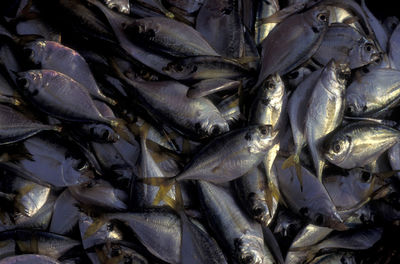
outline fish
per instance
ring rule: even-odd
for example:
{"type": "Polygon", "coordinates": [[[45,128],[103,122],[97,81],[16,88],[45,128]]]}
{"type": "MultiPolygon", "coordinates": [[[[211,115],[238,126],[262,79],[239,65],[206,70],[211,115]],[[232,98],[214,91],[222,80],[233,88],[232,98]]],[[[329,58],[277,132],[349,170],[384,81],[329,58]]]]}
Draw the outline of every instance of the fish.
{"type": "Polygon", "coordinates": [[[100,90],[90,70],[89,66],[80,54],[72,49],[57,42],[45,40],[39,40],[27,44],[24,48],[24,52],[27,56],[34,64],[39,65],[43,69],[53,70],[65,74],[84,86],[93,98],[106,102],[112,105],[116,105],[116,101],[104,95],[100,90]]]}
{"type": "Polygon", "coordinates": [[[321,7],[317,7],[306,12],[292,15],[277,25],[264,40],[262,43],[261,66],[260,72],[256,86],[260,85],[270,74],[276,72],[281,76],[291,71],[305,62],[316,52],[328,28],[329,12],[326,8],[321,7]],[[298,43],[303,43],[299,47],[298,43]]]}
{"type": "Polygon", "coordinates": [[[330,25],[326,33],[320,46],[313,56],[313,59],[322,65],[326,65],[331,59],[335,59],[335,61],[348,64],[351,69],[362,67],[380,59],[381,59],[380,51],[375,45],[374,41],[366,37],[360,32],[348,25],[337,23],[330,25]]]}
{"type": "Polygon", "coordinates": [[[339,126],[343,118],[344,112],[346,81],[346,75],[349,75],[350,70],[347,64],[338,63],[333,60],[331,60],[321,73],[320,77],[316,84],[308,103],[309,107],[307,111],[305,122],[305,134],[307,139],[307,143],[312,156],[316,175],[321,182],[322,178],[322,174],[324,167],[324,158],[320,152],[321,147],[325,136],[334,130],[339,126]]]}
{"type": "Polygon", "coordinates": [[[215,183],[227,182],[235,179],[243,175],[257,165],[262,161],[275,135],[271,130],[271,126],[250,126],[250,127],[235,130],[215,138],[202,148],[197,154],[183,169],[178,175],[170,178],[149,178],[143,181],[144,183],[161,187],[153,203],[158,204],[175,183],[179,181],[192,179],[205,180],[215,183]],[[230,144],[228,148],[226,146],[227,142],[231,142],[235,144],[230,144]]]}
{"type": "Polygon", "coordinates": [[[383,153],[398,142],[399,134],[398,130],[378,124],[366,121],[359,121],[347,125],[338,130],[324,141],[324,157],[331,163],[342,168],[350,169],[354,168],[361,167],[375,160],[383,153]]]}

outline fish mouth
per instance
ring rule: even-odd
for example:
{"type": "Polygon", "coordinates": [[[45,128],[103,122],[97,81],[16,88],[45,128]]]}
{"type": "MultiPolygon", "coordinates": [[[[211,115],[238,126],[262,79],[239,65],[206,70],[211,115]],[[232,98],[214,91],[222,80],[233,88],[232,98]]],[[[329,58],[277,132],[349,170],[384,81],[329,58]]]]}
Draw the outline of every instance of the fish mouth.
{"type": "Polygon", "coordinates": [[[377,63],[379,63],[382,59],[382,53],[375,53],[371,55],[371,61],[377,63]]]}

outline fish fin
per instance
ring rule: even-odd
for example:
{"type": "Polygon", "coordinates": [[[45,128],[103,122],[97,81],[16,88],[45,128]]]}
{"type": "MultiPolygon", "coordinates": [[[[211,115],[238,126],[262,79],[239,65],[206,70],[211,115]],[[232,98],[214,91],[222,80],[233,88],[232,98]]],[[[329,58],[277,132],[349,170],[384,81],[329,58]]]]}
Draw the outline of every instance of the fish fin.
{"type": "Polygon", "coordinates": [[[299,155],[295,154],[294,154],[290,156],[283,162],[282,167],[282,169],[286,169],[292,167],[290,166],[295,166],[296,174],[300,184],[301,191],[303,191],[303,187],[302,176],[301,168],[299,155]]]}
{"type": "Polygon", "coordinates": [[[126,126],[126,121],[122,119],[114,119],[110,121],[110,123],[111,127],[115,130],[114,131],[130,144],[135,145],[136,143],[137,142],[133,142],[132,136],[126,126]]]}
{"type": "Polygon", "coordinates": [[[104,219],[100,218],[99,219],[95,219],[92,224],[88,227],[84,234],[83,239],[86,239],[94,234],[104,225],[106,221],[104,219]]]}
{"type": "Polygon", "coordinates": [[[168,195],[165,196],[163,200],[164,200],[164,202],[176,211],[178,212],[181,211],[183,212],[184,210],[184,206],[182,194],[180,185],[178,182],[175,186],[175,195],[176,199],[175,200],[168,195]]]}
{"type": "Polygon", "coordinates": [[[382,180],[384,180],[394,175],[399,172],[400,172],[400,170],[392,170],[390,171],[381,172],[377,173],[374,173],[375,176],[382,180]]]}
{"type": "Polygon", "coordinates": [[[359,21],[359,18],[355,16],[353,17],[349,17],[345,19],[344,19],[342,23],[349,25],[351,24],[359,21]]]}
{"type": "Polygon", "coordinates": [[[247,64],[249,63],[258,61],[259,59],[258,57],[250,56],[244,56],[244,57],[233,59],[240,64],[247,64]]]}
{"type": "Polygon", "coordinates": [[[153,205],[157,205],[164,199],[166,195],[176,182],[176,181],[175,177],[169,178],[159,178],[151,177],[153,178],[149,178],[141,179],[142,182],[149,185],[155,186],[159,186],[159,189],[153,202],[153,205]]]}

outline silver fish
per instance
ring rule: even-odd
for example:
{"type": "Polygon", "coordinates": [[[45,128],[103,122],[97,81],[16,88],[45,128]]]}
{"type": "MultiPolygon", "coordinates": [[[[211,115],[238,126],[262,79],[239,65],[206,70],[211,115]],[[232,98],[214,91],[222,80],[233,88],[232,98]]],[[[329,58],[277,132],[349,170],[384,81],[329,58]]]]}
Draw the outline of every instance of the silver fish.
{"type": "Polygon", "coordinates": [[[317,7],[306,12],[291,16],[283,21],[272,30],[268,36],[262,43],[262,60],[260,72],[256,86],[260,84],[271,74],[275,72],[281,75],[288,73],[308,60],[314,54],[321,42],[328,27],[329,11],[325,8],[321,7],[317,7]],[[297,45],[301,42],[301,46],[297,45]]]}
{"type": "Polygon", "coordinates": [[[358,121],[360,122],[351,123],[344,127],[336,131],[333,135],[328,138],[324,144],[324,155],[327,160],[339,167],[349,169],[363,166],[370,163],[378,158],[383,153],[395,144],[399,142],[400,131],[383,125],[365,121],[358,121]]]}
{"type": "Polygon", "coordinates": [[[375,69],[360,78],[353,81],[346,90],[346,115],[355,116],[359,116],[376,117],[384,115],[386,110],[390,109],[396,106],[400,98],[400,72],[392,69],[375,69]]]}
{"type": "Polygon", "coordinates": [[[320,152],[324,137],[341,124],[344,113],[344,100],[346,80],[346,75],[351,71],[346,64],[337,63],[333,60],[331,60],[321,73],[320,77],[316,84],[308,103],[309,106],[305,122],[305,133],[310,151],[313,159],[316,175],[320,181],[322,178],[322,174],[324,166],[324,158],[320,152]]]}

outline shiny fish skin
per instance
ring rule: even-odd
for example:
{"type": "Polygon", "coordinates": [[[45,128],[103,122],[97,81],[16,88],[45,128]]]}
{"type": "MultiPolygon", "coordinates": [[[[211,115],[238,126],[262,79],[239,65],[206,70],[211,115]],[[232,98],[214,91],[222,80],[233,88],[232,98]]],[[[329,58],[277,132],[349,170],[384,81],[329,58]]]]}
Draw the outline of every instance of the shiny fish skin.
{"type": "Polygon", "coordinates": [[[76,81],[83,85],[94,98],[100,100],[107,102],[111,104],[116,104],[116,102],[110,98],[106,97],[100,90],[90,70],[88,65],[82,56],[75,51],[59,43],[51,41],[39,40],[25,46],[24,52],[29,55],[29,59],[34,63],[41,66],[42,69],[47,69],[56,71],[64,74],[72,78],[76,81]]]}
{"type": "Polygon", "coordinates": [[[261,21],[263,18],[267,18],[272,15],[276,13],[280,8],[279,6],[279,2],[276,0],[269,0],[265,1],[260,1],[258,2],[256,18],[255,27],[255,36],[256,44],[258,45],[267,37],[271,30],[275,27],[277,23],[264,23],[261,21]]]}
{"type": "Polygon", "coordinates": [[[400,44],[399,46],[400,38],[400,27],[398,24],[397,27],[396,27],[391,35],[389,43],[389,56],[391,63],[393,66],[395,68],[399,70],[400,70],[400,44]]]}
{"type": "Polygon", "coordinates": [[[52,70],[31,70],[31,71],[19,73],[19,77],[20,89],[40,108],[45,112],[56,117],[72,121],[84,122],[84,121],[104,123],[110,125],[114,122],[113,121],[102,116],[96,107],[87,90],[80,84],[66,75],[52,70]],[[79,98],[79,104],[76,104],[76,98],[79,98]],[[59,99],[63,97],[63,101],[59,99]]]}
{"type": "Polygon", "coordinates": [[[232,261],[240,263],[247,262],[258,264],[275,263],[271,255],[264,245],[261,230],[259,224],[248,219],[248,217],[242,213],[240,209],[236,207],[233,199],[227,192],[211,183],[203,181],[198,181],[197,185],[198,187],[200,199],[203,209],[207,212],[206,216],[218,239],[223,242],[228,251],[232,261]]]}
{"type": "Polygon", "coordinates": [[[344,114],[344,96],[345,92],[346,76],[350,71],[347,65],[344,65],[331,60],[321,73],[320,77],[316,84],[308,103],[309,107],[305,121],[305,134],[307,139],[307,143],[313,159],[316,175],[321,181],[324,165],[324,159],[320,151],[322,144],[322,139],[340,125],[344,114]]]}
{"type": "Polygon", "coordinates": [[[293,167],[285,170],[281,169],[282,159],[276,161],[275,168],[277,171],[278,179],[282,194],[292,210],[298,214],[309,219],[314,225],[323,226],[339,230],[345,230],[346,228],[343,224],[338,212],[330,197],[322,183],[317,180],[315,176],[302,166],[303,184],[303,190],[301,190],[299,182],[296,177],[296,172],[293,167]]]}
{"type": "Polygon", "coordinates": [[[313,58],[322,65],[326,65],[331,59],[335,59],[335,61],[348,64],[351,69],[358,68],[380,59],[379,51],[372,40],[367,38],[355,29],[352,27],[345,24],[331,24],[328,29],[321,44],[316,52],[313,56],[313,58]]]}
{"type": "Polygon", "coordinates": [[[329,12],[326,8],[317,7],[304,13],[293,15],[286,19],[272,30],[266,39],[262,43],[262,58],[260,74],[258,77],[257,85],[264,81],[268,76],[274,72],[283,75],[289,72],[309,59],[317,49],[320,44],[328,26],[329,12]],[[298,43],[303,43],[299,47],[298,43]]]}
{"type": "Polygon", "coordinates": [[[359,167],[361,167],[373,161],[388,149],[399,141],[400,131],[395,129],[378,124],[365,121],[361,121],[359,122],[351,123],[335,132],[324,144],[324,154],[326,159],[330,162],[340,167],[348,169],[359,167]]]}
{"type": "Polygon", "coordinates": [[[346,90],[346,115],[355,116],[365,116],[376,117],[384,115],[384,110],[390,109],[396,106],[400,97],[399,98],[400,90],[400,72],[392,69],[374,69],[358,80],[357,79],[352,82],[346,90]]]}
{"type": "Polygon", "coordinates": [[[22,114],[9,107],[4,105],[0,105],[0,145],[14,143],[23,140],[32,136],[42,131],[50,130],[59,131],[62,129],[57,126],[48,125],[37,122],[29,119],[22,114]]]}
{"type": "Polygon", "coordinates": [[[43,255],[27,254],[23,254],[25,255],[14,256],[8,257],[1,260],[0,259],[0,264],[29,264],[33,263],[52,264],[59,264],[61,263],[52,258],[43,255]]]}

